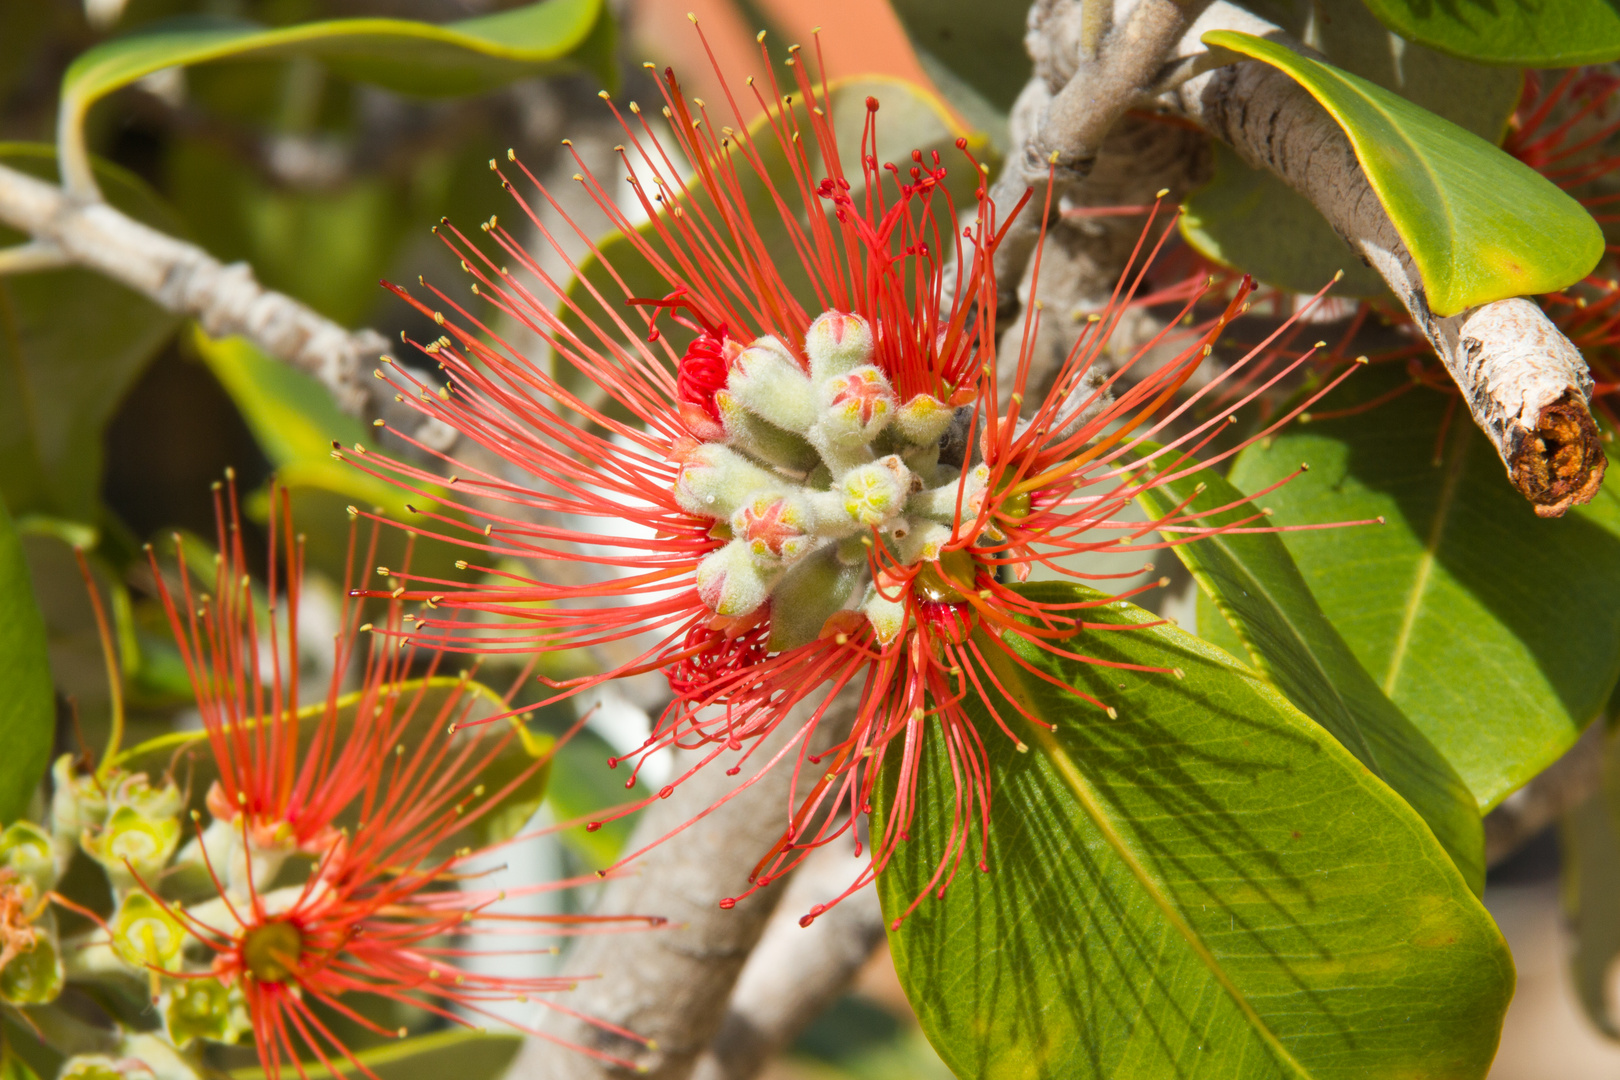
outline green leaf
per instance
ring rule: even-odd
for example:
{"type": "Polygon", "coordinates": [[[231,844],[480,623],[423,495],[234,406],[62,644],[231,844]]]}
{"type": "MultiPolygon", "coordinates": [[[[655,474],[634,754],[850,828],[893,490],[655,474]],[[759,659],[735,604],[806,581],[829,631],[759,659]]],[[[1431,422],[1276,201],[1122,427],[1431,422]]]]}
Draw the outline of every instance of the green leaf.
{"type": "MultiPolygon", "coordinates": [[[[1506,480],[1498,455],[1451,396],[1415,387],[1405,395],[1363,414],[1312,422],[1242,452],[1229,478],[1241,491],[1259,491],[1307,462],[1312,470],[1266,498],[1276,525],[1322,524],[1385,517],[1383,527],[1286,532],[1281,536],[1317,601],[1372,677],[1463,777],[1483,810],[1489,809],[1560,755],[1603,708],[1620,672],[1620,500],[1608,488],[1561,519],[1539,519],[1506,480]]],[[[1349,409],[1400,386],[1408,377],[1395,364],[1359,373],[1321,404],[1320,410],[1349,409]]]]}
{"type": "MultiPolygon", "coordinates": [[[[956,207],[972,206],[979,178],[953,144],[961,134],[939,101],[921,88],[899,80],[866,78],[832,84],[828,109],[839,136],[840,161],[858,162],[868,95],[880,100],[877,126],[880,160],[904,163],[912,149],[939,153],[948,172],[945,184],[956,207]]],[[[630,326],[644,325],[623,301],[631,297],[663,297],[674,287],[618,232],[598,244],[600,254],[582,262],[557,310],[565,331],[592,347],[599,339],[581,317],[581,312],[604,331],[615,325],[589,290],[595,289],[630,326]]],[[[809,311],[819,312],[815,291],[773,198],[752,169],[739,166],[735,183],[745,197],[757,228],[757,245],[769,253],[784,281],[809,311]]],[[[796,188],[790,166],[762,118],[749,129],[771,182],[795,213],[803,213],[793,194],[796,188]]],[[[629,420],[631,416],[569,362],[559,360],[552,365],[560,382],[588,405],[629,420]]],[[[660,323],[665,338],[679,354],[692,335],[679,326],[660,323]]],[[[712,220],[720,220],[709,198],[687,177],[695,204],[712,220]]],[[[655,250],[669,255],[651,222],[637,230],[655,250]]],[[[806,147],[813,177],[827,173],[813,147],[806,147]]],[[[857,205],[866,191],[858,173],[849,178],[857,205]]],[[[800,100],[795,97],[795,122],[808,131],[800,100]]]]}
{"type": "MultiPolygon", "coordinates": [[[[638,780],[634,789],[626,791],[623,770],[608,770],[603,763],[615,754],[607,742],[587,728],[580,731],[558,749],[547,792],[547,800],[555,819],[562,821],[574,820],[650,794],[644,783],[638,780]]],[[[593,869],[603,869],[615,862],[633,830],[638,817],[632,814],[605,822],[594,831],[582,824],[561,832],[561,838],[593,869]]]]}
{"type": "Polygon", "coordinates": [[[24,813],[48,763],[55,727],[55,701],[47,650],[45,626],[36,602],[22,548],[4,504],[0,502],[0,688],[0,732],[4,733],[5,754],[0,754],[0,823],[13,821],[24,813]]]}
{"type": "Polygon", "coordinates": [[[1307,198],[1269,171],[1252,168],[1224,143],[1213,141],[1214,168],[1210,180],[1187,196],[1178,224],[1182,236],[1201,253],[1216,262],[1250,274],[1266,284],[1304,294],[1315,293],[1342,271],[1344,276],[1328,290],[1333,295],[1360,297],[1388,296],[1389,291],[1381,275],[1366,265],[1307,198]]]}
{"type": "Polygon", "coordinates": [[[1617,1005],[1611,990],[1615,958],[1620,956],[1620,873],[1620,745],[1607,733],[1603,747],[1603,780],[1600,788],[1565,816],[1561,832],[1561,844],[1565,917],[1574,939],[1571,966],[1575,988],[1588,1019],[1609,1038],[1620,1040],[1617,1005]]]}
{"type": "Polygon", "coordinates": [[[1477,136],[1364,79],[1309,58],[1276,43],[1234,31],[1210,31],[1201,40],[1278,67],[1313,95],[1347,134],[1372,187],[1413,256],[1432,310],[1443,317],[1499,298],[1556,291],[1582,278],[1597,262],[1604,250],[1601,229],[1580,204],[1530,168],[1477,136]],[[1534,229],[1523,228],[1527,219],[1537,223],[1534,229]]]}
{"type": "MultiPolygon", "coordinates": [[[[889,938],[897,969],[925,1031],[959,1078],[1362,1078],[1371,1076],[1482,1077],[1490,1063],[1513,982],[1510,957],[1498,931],[1420,818],[1333,739],[1235,660],[1124,602],[1087,610],[1087,619],[1137,627],[1087,635],[1086,651],[1108,661],[1182,669],[1184,677],[1138,673],[1119,691],[1122,671],[1056,659],[1008,635],[1025,657],[1049,674],[1117,707],[1117,719],[1002,660],[997,675],[1052,731],[1025,721],[1005,702],[1000,707],[1032,749],[1019,754],[976,700],[969,703],[984,739],[994,793],[988,874],[963,867],[942,898],[931,897],[889,938]]],[[[956,804],[948,752],[938,726],[930,724],[923,750],[916,825],[877,881],[886,916],[902,911],[931,876],[956,804]]],[[[1102,594],[1059,582],[1019,587],[1040,602],[1070,603],[1102,594]]],[[[892,805],[897,770],[890,768],[879,793],[880,814],[892,805]]]]}
{"type": "MultiPolygon", "coordinates": [[[[508,711],[502,697],[475,680],[441,676],[391,684],[403,704],[416,700],[411,716],[401,733],[401,742],[409,747],[438,734],[432,730],[444,712],[461,727],[456,740],[471,740],[497,737],[488,726],[469,722],[508,711]]],[[[178,778],[189,779],[192,807],[201,810],[210,784],[219,776],[206,730],[187,730],[151,739],[118,755],[113,763],[119,768],[156,777],[168,772],[178,778]]],[[[517,833],[543,801],[550,765],[539,768],[482,814],[472,827],[479,847],[500,841],[517,833]]],[[[493,793],[519,777],[535,760],[550,755],[552,739],[531,734],[520,717],[508,721],[517,734],[477,777],[477,782],[493,793]]],[[[348,737],[360,692],[338,698],[336,729],[339,744],[348,737]]],[[[326,704],[321,701],[298,709],[299,728],[310,731],[324,720],[326,704]]],[[[340,822],[358,811],[354,807],[340,822]]]]}
{"type": "Polygon", "coordinates": [[[1382,22],[1403,37],[1453,55],[1485,63],[1538,68],[1558,68],[1620,60],[1620,11],[1611,0],[1558,0],[1542,3],[1437,2],[1433,0],[1362,0],[1382,22]]]}
{"type": "MultiPolygon", "coordinates": [[[[127,390],[172,333],[178,318],[140,295],[88,269],[61,269],[0,276],[0,492],[15,515],[38,513],[85,522],[96,521],[102,470],[102,432],[127,390]]],[[[178,230],[172,213],[146,184],[123,169],[97,162],[96,174],[113,206],[143,222],[172,233],[178,230]]],[[[49,179],[56,165],[54,149],[40,144],[0,143],[0,162],[34,176],[49,179]]],[[[0,226],[0,248],[25,241],[24,235],[0,226]]]]}
{"type": "MultiPolygon", "coordinates": [[[[377,1080],[437,1080],[449,1076],[459,1080],[497,1080],[504,1075],[522,1046],[523,1038],[518,1034],[460,1030],[449,1030],[412,1038],[357,1053],[356,1057],[377,1080]]],[[[232,1069],[227,1075],[233,1080],[266,1080],[266,1072],[260,1067],[232,1069]]],[[[333,1055],[333,1061],[342,1077],[367,1075],[337,1055],[333,1055]]],[[[326,1070],[316,1067],[311,1074],[326,1076],[326,1070]]]]}
{"type": "MultiPolygon", "coordinates": [[[[1188,195],[1179,224],[1184,237],[1209,258],[1251,274],[1268,285],[1313,294],[1343,269],[1345,277],[1329,290],[1334,296],[1387,297],[1387,284],[1343,240],[1310,201],[1268,170],[1252,168],[1224,143],[1214,142],[1215,168],[1208,183],[1188,195]]],[[[1329,17],[1296,29],[1336,67],[1369,80],[1493,143],[1499,143],[1521,93],[1523,77],[1516,69],[1485,67],[1445,56],[1395,37],[1359,4],[1340,4],[1329,17]]],[[[1275,22],[1279,12],[1264,13],[1275,22]]]]}
{"type": "MultiPolygon", "coordinates": [[[[1237,632],[1247,654],[1258,668],[1297,708],[1316,721],[1422,816],[1477,895],[1483,892],[1485,877],[1483,830],[1477,806],[1467,786],[1439,752],[1374,682],[1321,610],[1277,534],[1232,532],[1172,548],[1237,632]]],[[[1251,527],[1267,525],[1243,494],[1212,470],[1204,469],[1145,492],[1139,500],[1152,519],[1172,513],[1185,499],[1188,513],[1236,504],[1234,509],[1199,517],[1199,525],[1233,525],[1246,519],[1251,527]]],[[[1169,453],[1150,466],[1156,472],[1180,472],[1196,463],[1169,453]]]]}
{"type": "Polygon", "coordinates": [[[182,19],[147,25],[136,33],[106,41],[81,53],[64,73],[59,116],[59,142],[64,151],[63,180],[71,191],[94,191],[85,162],[82,131],[88,108],[106,95],[160,69],[223,61],[313,56],[344,76],[405,93],[427,96],[464,95],[490,90],[519,78],[586,67],[611,87],[617,82],[613,64],[614,26],[603,0],[548,0],[513,9],[441,25],[396,18],[335,19],[273,28],[238,20],[182,19]]]}

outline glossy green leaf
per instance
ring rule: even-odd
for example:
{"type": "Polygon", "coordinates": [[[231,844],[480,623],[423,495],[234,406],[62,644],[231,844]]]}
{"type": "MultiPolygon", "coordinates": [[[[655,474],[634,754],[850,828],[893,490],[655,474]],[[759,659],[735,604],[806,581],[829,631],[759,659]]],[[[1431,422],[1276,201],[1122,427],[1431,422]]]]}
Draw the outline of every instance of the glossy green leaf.
{"type": "MultiPolygon", "coordinates": [[[[378,1080],[439,1080],[452,1076],[457,1080],[499,1080],[506,1072],[523,1044],[523,1037],[514,1033],[451,1029],[400,1041],[357,1053],[355,1057],[365,1066],[365,1073],[334,1054],[334,1063],[341,1078],[373,1076],[378,1080]]],[[[233,1080],[266,1080],[266,1072],[260,1067],[233,1069],[227,1075],[233,1080]]],[[[328,1076],[326,1069],[311,1067],[311,1075],[328,1076]]]]}
{"type": "MultiPolygon", "coordinates": [[[[102,431],[127,390],[172,333],[179,318],[123,286],[87,269],[61,269],[0,276],[0,492],[15,515],[38,513],[84,522],[96,521],[102,470],[102,431]]],[[[121,169],[98,162],[95,172],[111,204],[140,221],[172,233],[178,229],[172,213],[142,180],[121,169]]],[[[55,171],[55,150],[38,144],[0,143],[0,164],[46,179],[55,171]]],[[[22,234],[0,226],[0,247],[25,241],[22,234]]]]}
{"type": "Polygon", "coordinates": [[[33,594],[28,566],[8,512],[0,501],[0,688],[0,724],[5,750],[0,756],[0,823],[9,823],[23,814],[47,766],[55,728],[55,699],[48,656],[45,626],[33,594]]]}
{"type": "MultiPolygon", "coordinates": [[[[1483,830],[1478,809],[1469,789],[1448,762],[1375,683],[1323,613],[1277,534],[1231,532],[1172,548],[1232,625],[1255,666],[1299,709],[1329,731],[1352,754],[1407,801],[1423,817],[1477,895],[1483,892],[1485,877],[1483,830]]],[[[1145,492],[1139,499],[1151,518],[1172,514],[1181,503],[1205,525],[1267,524],[1244,495],[1212,470],[1204,469],[1145,492]],[[1235,508],[1208,516],[1197,512],[1236,504],[1235,508]]],[[[1154,471],[1182,471],[1190,466],[1171,454],[1154,463],[1154,471]]]]}
{"type": "Polygon", "coordinates": [[[1609,1038],[1620,1040],[1620,1001],[1616,1001],[1611,976],[1620,953],[1620,746],[1612,736],[1604,739],[1602,785],[1581,804],[1565,815],[1561,832],[1561,846],[1565,919],[1573,938],[1571,972],[1579,1000],[1589,1020],[1609,1038]]]}
{"type": "MultiPolygon", "coordinates": [[[[832,84],[829,111],[838,134],[840,159],[852,170],[859,157],[868,96],[878,98],[877,133],[880,160],[906,163],[912,149],[938,153],[947,172],[946,185],[957,208],[971,206],[979,178],[953,144],[961,134],[936,98],[910,83],[892,79],[863,78],[832,84]]],[[[590,346],[598,340],[574,309],[574,305],[605,331],[614,325],[589,290],[594,288],[631,327],[645,324],[624,302],[629,298],[663,297],[674,289],[622,235],[615,234],[598,244],[602,256],[586,259],[568,286],[566,299],[558,308],[564,327],[590,346]]],[[[752,211],[759,246],[771,255],[778,273],[810,312],[820,311],[814,288],[775,203],[756,173],[739,163],[737,183],[752,211]]],[[[793,193],[796,189],[789,164],[762,119],[750,129],[770,181],[795,212],[802,212],[793,193]]],[[[606,409],[610,404],[604,391],[567,362],[553,364],[563,385],[592,407],[606,409]]],[[[665,338],[679,352],[692,337],[682,327],[660,323],[665,338]]],[[[720,219],[697,183],[687,183],[697,203],[712,221],[720,219]]],[[[651,223],[642,226],[638,232],[658,251],[668,253],[651,223]]],[[[825,176],[825,170],[812,146],[808,148],[811,176],[825,176]]],[[[852,197],[860,204],[866,190],[858,175],[850,177],[852,197]]],[[[796,122],[808,130],[802,111],[796,122]]]]}
{"type": "Polygon", "coordinates": [[[428,96],[459,95],[487,91],[518,78],[586,67],[610,86],[616,82],[613,64],[614,27],[603,0],[546,0],[526,6],[441,25],[404,19],[361,18],[327,20],[273,28],[238,20],[186,19],[148,25],[138,32],[101,43],[80,54],[64,73],[59,118],[59,142],[64,151],[63,180],[74,191],[94,190],[84,163],[82,132],[86,112],[99,99],[160,69],[222,61],[314,56],[342,75],[405,93],[428,96]]]}
{"type": "Polygon", "coordinates": [[[1474,0],[1363,0],[1367,7],[1390,28],[1406,38],[1453,55],[1485,63],[1537,68],[1558,68],[1620,60],[1620,9],[1610,0],[1555,0],[1539,3],[1491,3],[1474,0]]]}
{"type": "MultiPolygon", "coordinates": [[[[1281,537],[1326,614],[1381,688],[1446,757],[1487,810],[1561,754],[1603,708],[1620,670],[1620,500],[1608,488],[1561,519],[1539,519],[1508,482],[1495,451],[1459,408],[1440,438],[1453,399],[1425,388],[1415,389],[1364,414],[1312,422],[1242,452],[1229,477],[1241,491],[1258,491],[1307,462],[1312,470],[1265,499],[1278,526],[1386,518],[1383,527],[1286,532],[1281,537]]],[[[1321,411],[1350,407],[1403,384],[1407,375],[1390,364],[1358,374],[1321,404],[1321,411]]]]}
{"type": "MultiPolygon", "coordinates": [[[[978,703],[971,703],[989,758],[994,797],[988,874],[964,865],[942,898],[930,897],[889,939],[897,970],[930,1040],[960,1078],[1118,1078],[1358,1080],[1372,1076],[1478,1078],[1488,1069],[1513,981],[1511,960],[1497,929],[1420,818],[1330,736],[1234,659],[1123,602],[1088,610],[1087,618],[1137,628],[1088,634],[1086,651],[1109,661],[1182,669],[1182,678],[1055,660],[1019,641],[1031,663],[1117,708],[1115,718],[1004,661],[999,675],[1029,710],[1055,726],[1049,732],[1001,706],[1031,750],[1020,754],[978,703]]],[[[878,880],[885,913],[892,918],[927,884],[956,806],[947,752],[938,727],[930,724],[922,755],[917,824],[878,880]]],[[[1044,602],[1064,603],[1099,594],[1072,585],[1042,583],[1019,590],[1044,602]]],[[[891,768],[879,794],[886,813],[897,777],[891,768]]]]}
{"type": "MultiPolygon", "coordinates": [[[[508,710],[496,692],[474,680],[442,676],[393,684],[402,704],[414,702],[411,715],[401,733],[401,743],[409,747],[438,734],[433,728],[447,720],[461,725],[456,740],[492,740],[501,736],[500,726],[470,723],[508,710]]],[[[189,781],[193,808],[202,809],[208,788],[219,775],[206,732],[193,729],[151,739],[120,754],[113,762],[124,770],[158,776],[166,772],[189,781]]],[[[478,818],[472,827],[480,846],[506,839],[520,830],[543,801],[550,765],[535,770],[478,818]]],[[[551,738],[532,735],[516,717],[508,722],[518,737],[508,740],[500,752],[477,777],[477,783],[496,793],[527,771],[535,760],[549,755],[553,744],[551,738]]],[[[340,742],[352,728],[354,710],[361,696],[358,692],[338,698],[335,724],[340,742]]],[[[310,731],[325,720],[327,706],[322,702],[302,707],[298,713],[300,729],[310,731]]]]}
{"type": "Polygon", "coordinates": [[[1209,180],[1186,197],[1178,224],[1182,236],[1202,254],[1216,262],[1250,274],[1266,284],[1304,294],[1313,293],[1344,273],[1329,291],[1332,295],[1358,297],[1387,296],[1389,291],[1382,277],[1362,260],[1307,199],[1269,171],[1251,168],[1226,144],[1213,142],[1214,170],[1209,180]]]}
{"type": "Polygon", "coordinates": [[[1210,31],[1202,41],[1278,67],[1299,82],[1345,130],[1372,187],[1410,251],[1423,282],[1430,308],[1439,315],[1453,315],[1469,307],[1508,297],[1556,291],[1584,277],[1603,254],[1600,227],[1577,202],[1530,168],[1477,136],[1364,79],[1297,53],[1275,42],[1232,31],[1210,31]],[[1527,219],[1537,223],[1533,230],[1522,227],[1527,219]]]}
{"type": "MultiPolygon", "coordinates": [[[[1214,142],[1215,166],[1211,179],[1184,199],[1184,213],[1179,222],[1183,236],[1208,258],[1251,274],[1268,284],[1302,293],[1314,293],[1342,270],[1345,276],[1329,291],[1336,296],[1383,297],[1389,293],[1383,278],[1365,264],[1308,200],[1268,170],[1252,168],[1224,143],[1214,142]]],[[[1361,6],[1350,2],[1335,9],[1331,18],[1315,19],[1296,29],[1334,65],[1375,83],[1493,143],[1499,143],[1520,95],[1523,79],[1516,69],[1486,67],[1446,56],[1395,37],[1361,6]]],[[[1268,11],[1265,16],[1276,20],[1278,12],[1268,11]]]]}

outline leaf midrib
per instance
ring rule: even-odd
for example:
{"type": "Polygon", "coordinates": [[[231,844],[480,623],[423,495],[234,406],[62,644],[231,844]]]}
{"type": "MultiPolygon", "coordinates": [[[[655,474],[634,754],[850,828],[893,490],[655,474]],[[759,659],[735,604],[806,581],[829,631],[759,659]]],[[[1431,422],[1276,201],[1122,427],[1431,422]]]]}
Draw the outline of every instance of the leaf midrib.
{"type": "Polygon", "coordinates": [[[1452,451],[1435,509],[1435,513],[1402,614],[1402,621],[1389,657],[1386,674],[1381,687],[1387,697],[1394,700],[1396,686],[1407,655],[1431,574],[1465,468],[1470,446],[1469,423],[1453,418],[1455,427],[1448,450],[1452,451]]]}
{"type": "MultiPolygon", "coordinates": [[[[1017,717],[1031,733],[1032,740],[1051,763],[1109,845],[1172,927],[1199,959],[1257,1032],[1284,1064],[1303,1080],[1313,1080],[1312,1075],[1287,1049],[1221,965],[1208,946],[1181,914],[1156,877],[1138,860],[1114,825],[1111,816],[1073,760],[1058,742],[1052,728],[1017,717]]],[[[1003,645],[982,640],[979,648],[1005,686],[1027,687],[1020,668],[1002,657],[1003,645]]]]}

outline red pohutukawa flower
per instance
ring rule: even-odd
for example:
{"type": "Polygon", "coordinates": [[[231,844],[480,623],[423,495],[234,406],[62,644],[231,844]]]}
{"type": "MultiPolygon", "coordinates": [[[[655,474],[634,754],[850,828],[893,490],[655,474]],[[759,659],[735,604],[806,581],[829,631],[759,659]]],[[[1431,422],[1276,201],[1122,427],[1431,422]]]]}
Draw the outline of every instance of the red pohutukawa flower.
{"type": "MultiPolygon", "coordinates": [[[[868,812],[877,776],[898,755],[900,792],[858,886],[882,869],[911,825],[925,727],[940,726],[960,798],[931,889],[944,886],[964,858],[987,866],[990,781],[983,741],[1039,722],[1004,684],[1002,671],[1039,672],[1003,641],[1011,633],[1054,655],[1090,662],[1086,611],[1115,597],[1054,606],[1031,601],[1005,580],[1037,566],[1077,579],[1067,557],[1098,550],[1141,551],[1167,545],[1153,533],[1206,534],[1181,511],[1150,524],[1123,520],[1141,490],[1184,477],[1192,466],[1144,471],[1143,462],[1204,448],[1231,412],[1287,374],[1282,370],[1205,422],[1190,422],[1188,409],[1225,378],[1175,403],[1249,287],[1175,359],[1144,373],[1135,359],[1104,379],[1095,360],[1142,279],[1136,269],[1063,364],[1047,400],[1023,409],[1033,356],[1026,339],[1011,386],[998,385],[995,362],[997,209],[978,185],[973,224],[959,231],[945,182],[952,168],[981,176],[962,139],[959,164],[913,152],[907,165],[879,163],[879,102],[869,98],[856,173],[840,157],[827,86],[814,85],[794,56],[798,100],[753,87],[763,124],[720,126],[665,73],[663,114],[693,178],[685,179],[634,103],[624,117],[626,169],[652,223],[640,234],[588,171],[580,179],[637,252],[677,289],[664,299],[597,296],[603,317],[567,298],[504,228],[485,226],[500,252],[488,254],[451,226],[440,230],[494,308],[536,332],[616,406],[597,409],[437,289],[431,292],[472,329],[396,289],[447,332],[422,348],[449,376],[443,390],[390,368],[402,397],[511,465],[501,476],[456,463],[447,493],[427,494],[440,476],[357,448],[344,457],[484,524],[429,510],[417,531],[451,537],[479,553],[479,584],[415,579],[403,597],[428,602],[415,631],[448,648],[487,652],[573,649],[634,640],[645,646],[625,664],[556,686],[561,697],[628,673],[663,670],[675,695],[636,758],[669,746],[708,748],[694,769],[722,758],[733,775],[797,704],[808,703],[808,718],[763,765],[814,766],[815,784],[754,876],[757,887],[868,812]],[[846,687],[859,699],[851,728],[812,756],[810,735],[846,687]],[[629,341],[630,312],[647,328],[663,309],[679,309],[698,339],[682,353],[654,330],[629,341]],[[760,235],[786,233],[814,299],[798,296],[760,235]],[[576,564],[570,585],[513,573],[508,558],[576,564]],[[537,275],[548,290],[538,296],[500,265],[506,259],[537,275]],[[979,731],[965,703],[982,699],[999,730],[979,731]],[[475,624],[446,617],[467,610],[494,617],[475,624]],[[758,184],[766,195],[751,207],[744,192],[758,184]]],[[[545,221],[502,174],[503,184],[547,239],[545,221]]]]}
{"type": "MultiPolygon", "coordinates": [[[[213,821],[181,859],[201,861],[217,889],[216,898],[185,906],[161,901],[151,880],[140,883],[213,958],[206,967],[161,972],[182,980],[214,978],[241,991],[260,1058],[269,1077],[290,1069],[305,1078],[310,1055],[329,1068],[341,1058],[376,1080],[311,1005],[318,1003],[381,1035],[395,1036],[352,1007],[350,994],[364,994],[407,1003],[465,1026],[467,1013],[499,1019],[490,1004],[567,991],[576,977],[500,977],[462,969],[459,960],[495,952],[514,934],[569,934],[657,925],[659,918],[511,914],[495,906],[510,897],[580,884],[567,880],[504,890],[470,888],[472,865],[494,849],[470,847],[469,832],[531,778],[551,756],[525,744],[531,764],[488,790],[479,780],[513,741],[529,739],[509,710],[497,709],[498,727],[464,724],[476,702],[490,695],[463,675],[436,678],[440,657],[401,643],[402,607],[393,602],[380,626],[360,625],[361,604],[346,602],[325,698],[299,709],[297,630],[304,552],[279,499],[271,498],[268,619],[254,612],[233,488],[227,501],[216,495],[220,559],[209,592],[196,590],[181,557],[179,596],[172,594],[154,558],[153,572],[192,680],[219,778],[207,795],[213,821]],[[286,864],[299,856],[311,864],[301,883],[287,884],[286,864]],[[342,695],[342,680],[360,666],[359,689],[342,695]]],[[[571,1049],[607,1060],[620,1060],[580,1046],[571,1049]]],[[[599,1024],[606,1030],[642,1042],[616,1026],[599,1024]]],[[[549,1038],[544,1032],[501,1020],[523,1031],[549,1038]]],[[[574,1014],[558,1002],[537,1003],[574,1014]]]]}

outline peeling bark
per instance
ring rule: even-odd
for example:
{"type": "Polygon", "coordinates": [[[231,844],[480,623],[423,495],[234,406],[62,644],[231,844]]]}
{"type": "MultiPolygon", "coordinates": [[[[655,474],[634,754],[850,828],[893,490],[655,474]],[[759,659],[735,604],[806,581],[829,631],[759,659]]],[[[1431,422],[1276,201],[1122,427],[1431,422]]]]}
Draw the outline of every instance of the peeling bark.
{"type": "MultiPolygon", "coordinates": [[[[1587,404],[1594,383],[1580,353],[1534,302],[1520,297],[1489,303],[1446,318],[1430,312],[1423,285],[1409,252],[1360,167],[1347,136],[1321,105],[1283,71],[1255,61],[1243,61],[1190,79],[1175,93],[1181,108],[1256,167],[1270,170],[1310,199],[1356,253],[1384,277],[1436,351],[1462,393],[1475,421],[1495,445],[1513,483],[1542,517],[1555,517],[1595,496],[1603,477],[1606,458],[1587,404]]],[[[1190,40],[1213,26],[1203,19],[1188,34],[1190,40]]]]}

